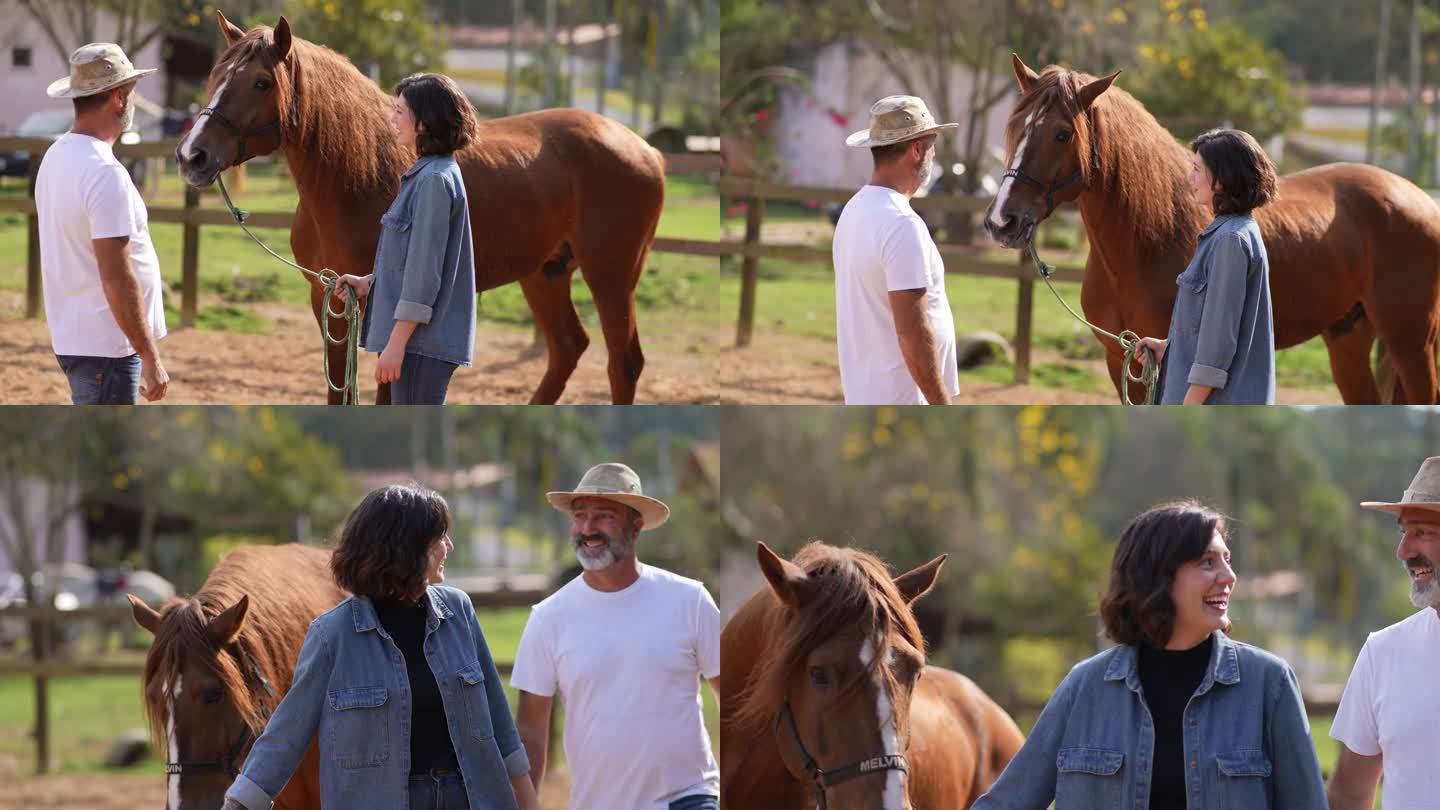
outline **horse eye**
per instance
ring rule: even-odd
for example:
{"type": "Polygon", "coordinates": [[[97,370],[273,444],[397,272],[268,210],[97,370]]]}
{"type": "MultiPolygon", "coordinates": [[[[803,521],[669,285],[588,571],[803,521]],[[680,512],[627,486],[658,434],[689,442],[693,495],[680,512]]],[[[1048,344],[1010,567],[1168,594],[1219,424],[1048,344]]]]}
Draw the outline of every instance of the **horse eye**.
{"type": "Polygon", "coordinates": [[[1059,143],[1067,143],[1071,136],[1071,132],[1064,130],[1062,130],[1057,133],[1056,138],[1059,143]]]}
{"type": "Polygon", "coordinates": [[[812,667],[810,670],[810,676],[813,685],[819,688],[828,688],[832,684],[828,672],[822,667],[812,667]]]}
{"type": "Polygon", "coordinates": [[[211,705],[218,704],[222,699],[223,695],[221,690],[217,688],[210,688],[202,691],[202,700],[204,704],[211,705]]]}
{"type": "Polygon", "coordinates": [[[265,79],[260,79],[255,82],[254,88],[263,92],[268,90],[271,86],[269,81],[265,79]]]}

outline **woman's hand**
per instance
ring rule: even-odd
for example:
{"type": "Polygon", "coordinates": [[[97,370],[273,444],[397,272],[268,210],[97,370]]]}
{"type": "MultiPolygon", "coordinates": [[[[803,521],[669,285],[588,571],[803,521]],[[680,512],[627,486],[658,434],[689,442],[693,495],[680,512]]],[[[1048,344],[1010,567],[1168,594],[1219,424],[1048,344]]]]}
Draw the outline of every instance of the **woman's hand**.
{"type": "Polygon", "coordinates": [[[1132,358],[1143,363],[1145,358],[1144,351],[1147,348],[1154,352],[1157,363],[1162,360],[1165,352],[1168,346],[1168,339],[1163,339],[1147,337],[1142,337],[1139,341],[1134,350],[1132,358]]]}
{"type": "Polygon", "coordinates": [[[375,374],[377,385],[399,381],[405,352],[405,344],[392,339],[380,355],[375,374]]]}
{"type": "Polygon", "coordinates": [[[344,306],[346,300],[345,291],[347,287],[354,289],[358,298],[363,300],[368,296],[374,276],[361,276],[348,274],[339,277],[335,287],[333,296],[336,304],[344,306]]]}

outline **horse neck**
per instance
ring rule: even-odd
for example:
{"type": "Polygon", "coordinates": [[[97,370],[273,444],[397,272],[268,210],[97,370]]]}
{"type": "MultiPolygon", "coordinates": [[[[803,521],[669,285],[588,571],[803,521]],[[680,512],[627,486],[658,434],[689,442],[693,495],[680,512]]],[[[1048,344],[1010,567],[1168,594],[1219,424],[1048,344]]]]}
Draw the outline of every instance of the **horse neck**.
{"type": "MultiPolygon", "coordinates": [[[[735,797],[734,802],[749,797],[751,801],[772,797],[782,790],[788,790],[796,780],[784,766],[773,727],[735,729],[745,745],[722,758],[722,771],[725,775],[727,795],[735,797]]],[[[748,681],[766,650],[757,648],[753,640],[766,638],[770,610],[778,609],[778,605],[768,592],[762,591],[751,598],[731,619],[725,628],[726,634],[742,641],[722,650],[722,659],[727,662],[722,671],[723,692],[737,694],[748,681]]],[[[733,699],[721,700],[722,721],[735,707],[733,699]]]]}
{"type": "Polygon", "coordinates": [[[1101,266],[1115,284],[1167,291],[1193,248],[1196,235],[1203,226],[1198,209],[1188,198],[1188,165],[1184,150],[1173,141],[1173,137],[1143,110],[1132,111],[1117,123],[1114,104],[1099,107],[1102,125],[1098,134],[1101,165],[1077,200],[1091,250],[1100,257],[1089,266],[1101,266]],[[1134,193],[1141,187],[1146,193],[1134,193]]]}

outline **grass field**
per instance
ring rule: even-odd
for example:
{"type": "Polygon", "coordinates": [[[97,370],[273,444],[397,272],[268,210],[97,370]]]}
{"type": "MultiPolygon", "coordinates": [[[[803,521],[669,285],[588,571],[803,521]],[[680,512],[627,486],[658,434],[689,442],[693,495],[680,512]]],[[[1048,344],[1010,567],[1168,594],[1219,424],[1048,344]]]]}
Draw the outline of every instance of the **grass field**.
{"type": "MultiPolygon", "coordinates": [[[[145,728],[139,677],[68,677],[51,681],[50,696],[51,747],[54,770],[63,773],[89,773],[103,770],[103,761],[112,739],[128,730],[145,728]]],[[[34,760],[33,721],[33,680],[19,676],[0,676],[0,779],[33,772],[34,760]]],[[[479,618],[496,662],[512,662],[530,609],[526,608],[480,611],[479,618]]],[[[718,752],[718,708],[707,684],[701,688],[705,703],[706,725],[718,752]]],[[[164,765],[154,756],[131,770],[137,773],[163,774],[164,765]]],[[[519,699],[505,677],[507,695],[513,712],[519,699]]]]}
{"type": "MultiPolygon", "coordinates": [[[[270,324],[248,304],[283,301],[308,306],[308,284],[301,275],[268,257],[236,227],[216,226],[201,228],[199,273],[201,300],[197,321],[201,329],[247,333],[264,333],[270,324]]],[[[716,263],[712,258],[652,253],[637,293],[637,306],[650,313],[674,310],[687,313],[708,304],[698,294],[700,286],[714,279],[716,263]]],[[[658,229],[659,236],[711,240],[719,238],[718,200],[712,183],[704,178],[673,176],[667,179],[667,198],[658,229]]],[[[231,188],[239,206],[253,212],[293,212],[297,198],[289,178],[272,167],[262,166],[251,172],[242,191],[231,188]]],[[[0,214],[0,290],[24,290],[27,243],[25,219],[17,214],[0,214]]],[[[478,305],[481,319],[524,326],[532,321],[518,284],[482,293],[478,305]]],[[[167,286],[178,293],[181,275],[182,225],[155,224],[150,228],[167,286]]],[[[161,176],[158,189],[148,192],[147,204],[152,208],[183,206],[183,185],[172,171],[161,176]]],[[[283,256],[290,258],[288,230],[254,229],[256,235],[283,256]]],[[[598,324],[586,286],[576,275],[575,304],[587,326],[598,324]]],[[[26,195],[22,184],[6,181],[0,188],[0,198],[20,198],[26,195]]],[[[202,196],[202,208],[224,210],[217,191],[202,196]]],[[[167,314],[171,327],[178,326],[179,297],[177,293],[167,314]]]]}

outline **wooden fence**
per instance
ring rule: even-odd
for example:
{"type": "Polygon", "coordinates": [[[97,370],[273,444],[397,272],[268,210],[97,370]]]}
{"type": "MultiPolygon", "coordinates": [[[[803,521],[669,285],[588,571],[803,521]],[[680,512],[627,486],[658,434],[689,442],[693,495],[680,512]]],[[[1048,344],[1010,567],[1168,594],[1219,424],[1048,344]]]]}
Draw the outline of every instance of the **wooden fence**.
{"type": "MultiPolygon", "coordinates": [[[[57,630],[73,623],[96,622],[102,625],[134,622],[129,604],[100,605],[72,610],[60,610],[48,605],[0,608],[0,621],[16,620],[39,625],[35,630],[43,640],[38,656],[34,650],[25,658],[0,657],[0,676],[22,675],[34,679],[36,764],[38,773],[47,773],[51,759],[51,736],[48,681],[55,678],[87,676],[142,678],[144,670],[143,662],[137,659],[115,660],[76,658],[50,654],[49,649],[57,630]]],[[[527,587],[522,589],[502,588],[469,593],[471,600],[477,610],[531,606],[549,595],[551,589],[527,587]]],[[[552,757],[560,740],[556,700],[552,705],[550,746],[552,757]]],[[[508,676],[513,668],[513,662],[496,661],[500,675],[508,676]]]]}
{"type": "MultiPolygon", "coordinates": [[[[201,209],[201,191],[186,186],[182,208],[148,207],[149,223],[182,224],[181,327],[194,326],[198,293],[200,228],[214,226],[237,227],[228,209],[201,209]]],[[[28,222],[26,299],[26,318],[38,318],[41,304],[39,229],[33,197],[36,174],[41,157],[53,142],[47,139],[0,138],[0,152],[29,152],[29,191],[27,199],[0,199],[0,212],[14,212],[26,215],[28,222]]],[[[714,175],[720,173],[721,163],[718,154],[665,154],[667,175],[714,175]]],[[[116,156],[123,159],[172,159],[179,140],[114,146],[116,156]]],[[[700,241],[659,237],[654,240],[651,251],[718,257],[714,244],[700,241]]],[[[289,229],[293,213],[255,212],[248,215],[247,224],[252,227],[289,229]]],[[[283,254],[288,247],[287,242],[275,247],[283,254]]]]}
{"type": "MultiPolygon", "coordinates": [[[[742,256],[740,303],[736,340],[737,347],[749,345],[753,331],[759,260],[764,259],[831,263],[831,250],[810,245],[763,243],[761,236],[767,200],[825,203],[844,203],[854,194],[854,190],[786,185],[735,177],[722,177],[719,185],[722,197],[747,203],[745,235],[743,241],[723,241],[727,255],[742,256]]],[[[1022,252],[1017,260],[997,260],[986,255],[986,251],[967,245],[944,244],[938,245],[947,273],[1013,279],[1017,284],[1014,379],[1018,385],[1028,381],[1032,360],[1034,287],[1039,277],[1022,252]]],[[[988,206],[988,197],[937,196],[912,199],[911,204],[918,211],[931,213],[958,212],[979,213],[988,206]]],[[[1080,282],[1084,271],[1061,266],[1053,276],[1056,280],[1080,282]]],[[[1063,264],[1079,262],[1081,255],[1074,253],[1047,253],[1046,259],[1063,264]]]]}

